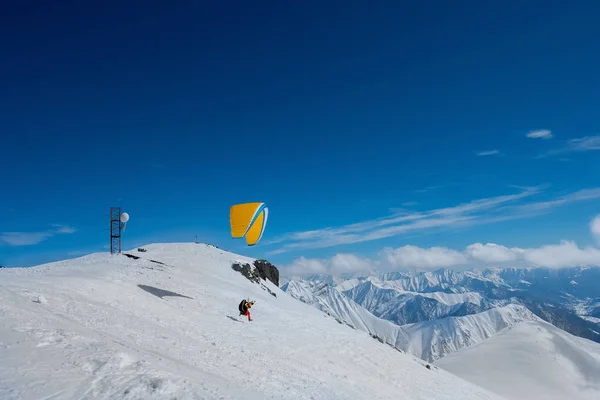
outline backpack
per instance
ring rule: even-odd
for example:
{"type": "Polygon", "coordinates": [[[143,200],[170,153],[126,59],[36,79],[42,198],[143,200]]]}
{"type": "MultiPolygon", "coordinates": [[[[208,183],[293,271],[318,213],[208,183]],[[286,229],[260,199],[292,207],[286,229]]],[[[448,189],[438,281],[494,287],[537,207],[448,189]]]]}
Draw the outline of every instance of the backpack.
{"type": "Polygon", "coordinates": [[[238,308],[239,308],[240,314],[245,314],[246,312],[246,305],[247,301],[245,299],[241,301],[238,308]]]}

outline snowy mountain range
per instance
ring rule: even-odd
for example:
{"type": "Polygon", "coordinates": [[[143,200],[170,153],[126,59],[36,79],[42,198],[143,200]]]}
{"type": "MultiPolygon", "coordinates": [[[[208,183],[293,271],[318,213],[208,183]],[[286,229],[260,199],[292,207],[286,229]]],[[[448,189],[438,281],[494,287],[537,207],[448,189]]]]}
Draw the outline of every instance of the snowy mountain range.
{"type": "Polygon", "coordinates": [[[461,294],[427,293],[424,297],[413,293],[397,293],[391,289],[386,289],[381,292],[369,290],[362,292],[360,298],[366,305],[376,309],[379,301],[383,303],[383,315],[377,316],[353,300],[349,294],[361,287],[374,288],[370,285],[358,285],[349,291],[343,291],[324,282],[304,281],[290,281],[281,288],[295,298],[337,318],[339,322],[364,331],[395,347],[411,353],[427,361],[432,361],[452,352],[490,337],[506,327],[527,320],[537,320],[536,316],[523,306],[512,304],[502,307],[492,308],[484,312],[463,316],[438,318],[434,316],[442,314],[439,310],[463,308],[461,301],[471,301],[478,302],[482,299],[476,294],[461,294]],[[391,322],[384,317],[396,313],[389,313],[385,310],[395,307],[403,308],[414,307],[414,298],[427,300],[417,302],[420,311],[419,316],[432,315],[432,319],[412,324],[400,325],[391,322]],[[409,301],[390,301],[390,292],[409,301]],[[431,300],[435,301],[441,308],[422,306],[431,300]],[[379,297],[372,293],[384,295],[379,297]]]}
{"type": "Polygon", "coordinates": [[[397,399],[399,395],[404,399],[477,400],[501,400],[500,396],[379,341],[359,329],[353,329],[318,310],[291,297],[270,281],[249,273],[247,277],[233,267],[253,264],[255,260],[201,244],[159,244],[144,246],[145,251],[116,255],[101,253],[31,268],[0,269],[0,400],[69,399],[397,399]],[[256,301],[251,310],[252,322],[238,313],[238,303],[244,298],[256,301]]]}
{"type": "Polygon", "coordinates": [[[357,276],[336,277],[323,275],[315,275],[288,280],[281,288],[294,297],[334,316],[346,323],[385,339],[389,343],[428,361],[432,361],[465,347],[472,345],[492,336],[504,328],[525,321],[546,321],[572,334],[600,342],[600,268],[577,268],[560,270],[540,269],[492,269],[470,271],[455,271],[444,269],[422,273],[398,272],[363,277],[357,276]]]}
{"type": "Polygon", "coordinates": [[[509,399],[535,399],[562,400],[566,399],[593,400],[600,398],[600,345],[592,341],[574,336],[542,321],[529,321],[507,328],[491,338],[473,346],[465,348],[436,361],[436,365],[472,382],[495,392],[509,399]]]}

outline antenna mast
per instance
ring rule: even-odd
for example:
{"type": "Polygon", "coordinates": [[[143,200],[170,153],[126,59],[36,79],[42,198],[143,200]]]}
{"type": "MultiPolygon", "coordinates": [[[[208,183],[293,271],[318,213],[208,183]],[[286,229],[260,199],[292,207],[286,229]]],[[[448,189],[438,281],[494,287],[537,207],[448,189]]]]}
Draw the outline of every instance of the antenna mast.
{"type": "Polygon", "coordinates": [[[110,248],[111,254],[120,254],[122,249],[121,214],[121,207],[110,207],[110,248]]]}

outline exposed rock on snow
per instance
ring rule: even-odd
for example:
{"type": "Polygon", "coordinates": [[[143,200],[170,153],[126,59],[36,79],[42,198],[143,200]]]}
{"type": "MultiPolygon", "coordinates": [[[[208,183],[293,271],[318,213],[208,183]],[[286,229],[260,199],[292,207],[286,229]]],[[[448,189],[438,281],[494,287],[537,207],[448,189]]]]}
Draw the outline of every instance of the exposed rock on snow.
{"type": "Polygon", "coordinates": [[[279,273],[276,267],[264,260],[255,260],[253,263],[254,267],[247,263],[242,264],[238,262],[232,264],[232,269],[240,273],[249,280],[260,285],[265,290],[269,292],[272,296],[276,297],[276,293],[270,290],[270,289],[262,283],[268,279],[269,281],[278,286],[279,273]]]}
{"type": "Polygon", "coordinates": [[[279,288],[279,271],[274,265],[269,262],[265,260],[255,260],[254,265],[259,275],[262,279],[269,280],[279,288]]]}

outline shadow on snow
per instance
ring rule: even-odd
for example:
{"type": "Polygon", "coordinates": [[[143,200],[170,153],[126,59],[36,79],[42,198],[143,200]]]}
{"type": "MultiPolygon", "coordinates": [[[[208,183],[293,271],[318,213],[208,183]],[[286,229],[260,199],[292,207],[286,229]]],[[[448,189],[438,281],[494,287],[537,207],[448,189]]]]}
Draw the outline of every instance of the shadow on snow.
{"type": "Polygon", "coordinates": [[[139,284],[138,287],[143,290],[149,293],[162,299],[166,296],[177,297],[181,297],[190,299],[194,299],[191,297],[187,296],[166,290],[150,286],[144,285],[139,284]]]}

